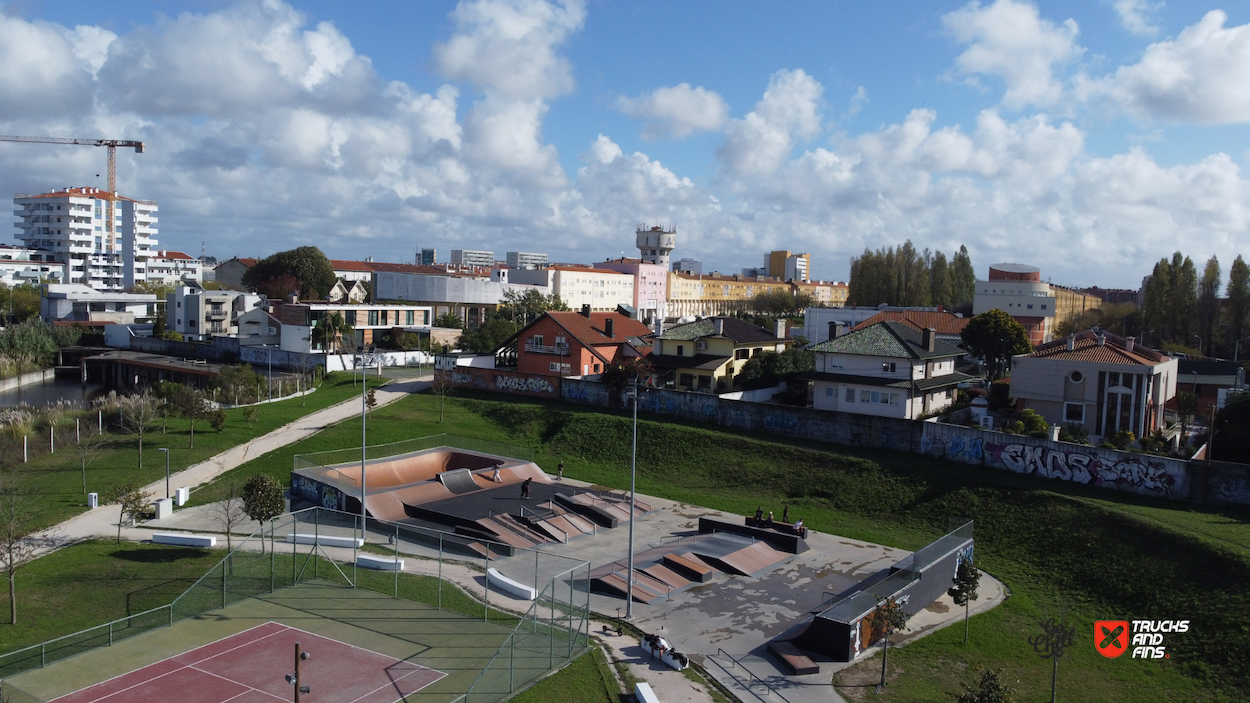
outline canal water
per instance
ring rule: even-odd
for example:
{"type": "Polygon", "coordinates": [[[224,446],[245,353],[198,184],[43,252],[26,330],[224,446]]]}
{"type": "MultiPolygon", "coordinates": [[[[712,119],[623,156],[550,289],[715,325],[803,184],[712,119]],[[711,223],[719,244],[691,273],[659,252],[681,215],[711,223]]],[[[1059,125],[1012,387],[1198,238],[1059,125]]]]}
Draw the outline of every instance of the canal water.
{"type": "Polygon", "coordinates": [[[0,391],[0,408],[10,407],[21,404],[39,407],[55,404],[61,401],[69,401],[86,406],[90,404],[91,400],[102,395],[105,391],[101,384],[89,384],[84,388],[79,380],[73,379],[50,379],[41,383],[27,384],[21,387],[0,391]]]}

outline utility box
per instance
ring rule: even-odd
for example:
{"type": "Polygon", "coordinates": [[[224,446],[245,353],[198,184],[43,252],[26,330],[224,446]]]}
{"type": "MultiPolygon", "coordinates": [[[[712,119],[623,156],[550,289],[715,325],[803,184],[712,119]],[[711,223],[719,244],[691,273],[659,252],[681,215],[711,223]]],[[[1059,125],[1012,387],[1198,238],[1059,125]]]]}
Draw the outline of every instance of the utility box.
{"type": "Polygon", "coordinates": [[[190,488],[185,486],[176,489],[174,499],[176,507],[184,507],[189,501],[190,488]]]}
{"type": "Polygon", "coordinates": [[[155,520],[161,520],[172,517],[173,511],[173,500],[169,498],[156,500],[154,504],[156,509],[155,520]]]}
{"type": "Polygon", "coordinates": [[[88,493],[87,499],[88,501],[88,507],[92,509],[99,507],[99,497],[98,493],[88,493]]]}

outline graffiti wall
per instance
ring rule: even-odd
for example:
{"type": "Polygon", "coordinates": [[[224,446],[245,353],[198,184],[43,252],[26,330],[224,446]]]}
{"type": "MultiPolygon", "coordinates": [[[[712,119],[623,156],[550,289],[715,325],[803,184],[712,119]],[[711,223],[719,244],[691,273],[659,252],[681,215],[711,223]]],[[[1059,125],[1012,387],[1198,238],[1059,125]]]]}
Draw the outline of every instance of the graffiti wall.
{"type": "MultiPolygon", "coordinates": [[[[659,389],[645,389],[639,403],[640,411],[671,416],[759,433],[798,437],[849,445],[892,449],[900,451],[914,452],[919,450],[921,435],[920,423],[904,420],[726,399],[710,394],[659,389]]],[[[564,378],[561,384],[561,397],[566,401],[604,407],[629,407],[623,399],[611,397],[611,393],[602,383],[575,378],[564,378]]]]}
{"type": "Polygon", "coordinates": [[[1209,466],[1205,461],[1196,461],[1191,464],[1190,499],[1196,502],[1250,506],[1250,465],[1218,461],[1212,461],[1209,466]]]}
{"type": "MultiPolygon", "coordinates": [[[[338,489],[315,480],[298,474],[293,471],[291,475],[291,493],[293,497],[302,498],[321,506],[333,510],[346,510],[346,496],[338,489]]],[[[360,501],[358,495],[352,498],[358,509],[360,501]]]]}
{"type": "Polygon", "coordinates": [[[1189,461],[1028,437],[934,422],[924,422],[921,443],[922,453],[971,464],[978,464],[1038,477],[1069,481],[1152,496],[1182,499],[1187,498],[1189,461]]]}
{"type": "Polygon", "coordinates": [[[452,373],[453,382],[457,387],[472,388],[484,390],[555,399],[560,397],[561,378],[552,376],[543,376],[491,369],[461,366],[456,368],[452,373]]]}

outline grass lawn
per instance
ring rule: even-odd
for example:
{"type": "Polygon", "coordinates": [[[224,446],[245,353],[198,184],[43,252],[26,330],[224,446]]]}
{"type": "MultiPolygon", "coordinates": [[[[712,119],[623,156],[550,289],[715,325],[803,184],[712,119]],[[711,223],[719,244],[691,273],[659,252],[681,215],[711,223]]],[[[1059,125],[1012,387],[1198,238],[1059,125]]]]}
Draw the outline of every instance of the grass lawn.
{"type": "Polygon", "coordinates": [[[547,703],[551,701],[574,701],[578,703],[618,703],[621,699],[621,694],[603,653],[597,646],[592,648],[558,672],[540,681],[510,700],[515,703],[547,703]]]}
{"type": "MultiPolygon", "coordinates": [[[[337,373],[329,375],[317,391],[307,396],[259,406],[257,421],[250,425],[243,419],[243,409],[227,410],[227,423],[221,432],[213,431],[206,420],[197,421],[192,449],[189,420],[169,417],[163,434],[159,427],[144,438],[143,468],[138,468],[138,440],[132,435],[113,432],[111,446],[87,467],[87,491],[104,494],[110,486],[130,481],[147,484],[164,476],[165,456],[156,448],[169,447],[170,471],[175,472],[291,422],[305,415],[358,395],[360,386],[354,383],[350,374],[337,373]]],[[[87,509],[80,462],[68,445],[73,440],[73,420],[61,435],[59,449],[55,454],[37,453],[28,464],[18,463],[13,469],[24,487],[32,493],[37,524],[42,527],[58,523],[87,509]]],[[[83,432],[96,429],[96,417],[83,419],[83,432]]],[[[20,463],[20,442],[19,438],[17,459],[20,463]]],[[[379,383],[378,379],[370,379],[371,386],[379,383]]],[[[106,433],[110,418],[105,417],[106,433]]]]}
{"type": "MultiPolygon", "coordinates": [[[[978,666],[1001,667],[1022,701],[1048,697],[1051,665],[1037,656],[1028,642],[1042,618],[1064,612],[1077,628],[1077,644],[1060,664],[1059,697],[1066,700],[1241,700],[1250,695],[1250,630],[1243,622],[1250,609],[1250,510],[1207,508],[1033,478],[909,454],[818,445],[723,431],[677,422],[642,419],[639,434],[638,483],[640,492],[749,515],[759,505],[777,511],[784,502],[813,529],[914,550],[944,532],[954,518],[976,519],[978,566],[1006,582],[1013,595],[1002,607],[972,619],[971,643],[962,645],[962,628],[950,628],[891,654],[892,681],[883,700],[948,701],[978,666]],[[1102,659],[1088,643],[1095,619],[1191,619],[1190,633],[1168,639],[1168,660],[1102,659]]],[[[444,432],[534,447],[538,463],[550,471],[563,459],[568,476],[620,489],[628,485],[630,421],[623,414],[548,403],[454,396],[447,401],[446,421],[439,424],[437,398],[414,395],[371,415],[370,445],[444,432]]],[[[241,466],[239,476],[268,472],[287,484],[293,454],[356,446],[360,427],[350,422],[241,466]]],[[[851,668],[840,680],[853,685],[871,676],[874,661],[851,668]]],[[[853,698],[864,689],[847,686],[845,694],[853,698]]]]}

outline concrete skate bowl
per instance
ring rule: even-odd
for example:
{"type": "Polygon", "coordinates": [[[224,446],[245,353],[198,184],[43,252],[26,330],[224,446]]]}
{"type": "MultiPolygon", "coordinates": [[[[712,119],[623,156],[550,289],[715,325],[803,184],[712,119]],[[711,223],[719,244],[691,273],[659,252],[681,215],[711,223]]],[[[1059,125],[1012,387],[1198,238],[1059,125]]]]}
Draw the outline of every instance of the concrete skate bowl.
{"type": "MultiPolygon", "coordinates": [[[[529,479],[536,483],[550,483],[549,479],[536,464],[524,458],[467,449],[449,444],[404,451],[409,441],[390,448],[401,453],[386,453],[387,447],[370,447],[365,464],[366,509],[370,517],[388,521],[403,521],[412,515],[412,507],[444,500],[473,491],[510,487],[529,479]]],[[[361,491],[361,458],[358,449],[297,456],[292,474],[292,491],[294,496],[325,507],[351,512],[359,512],[361,491]]],[[[489,447],[515,454],[528,454],[527,450],[500,445],[489,447]]]]}

